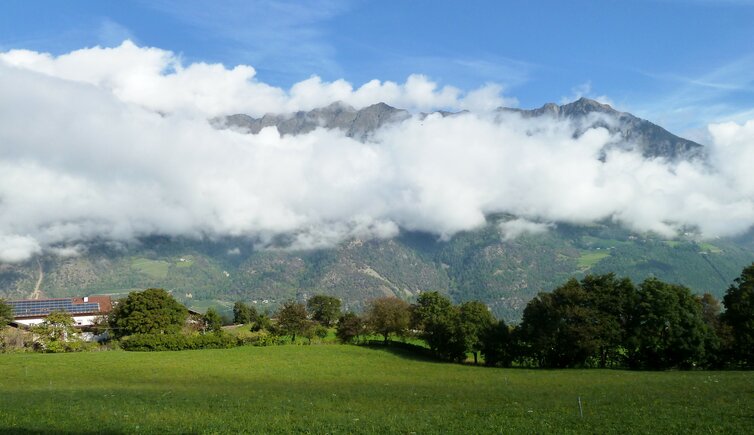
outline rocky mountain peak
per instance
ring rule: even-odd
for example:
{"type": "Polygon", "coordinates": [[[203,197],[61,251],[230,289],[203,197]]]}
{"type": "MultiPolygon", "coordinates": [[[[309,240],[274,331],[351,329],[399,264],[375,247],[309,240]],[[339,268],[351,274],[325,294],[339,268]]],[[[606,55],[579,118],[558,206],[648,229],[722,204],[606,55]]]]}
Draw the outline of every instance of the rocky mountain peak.
{"type": "MultiPolygon", "coordinates": [[[[583,97],[573,102],[561,105],[548,103],[537,109],[498,108],[498,113],[515,113],[525,118],[550,117],[572,121],[576,126],[576,136],[589,129],[597,127],[605,128],[613,134],[621,139],[615,146],[624,149],[638,149],[645,157],[652,158],[659,157],[674,161],[687,159],[704,158],[704,146],[676,136],[659,126],[628,113],[616,110],[608,104],[604,104],[592,99],[583,97]]],[[[294,135],[307,133],[317,128],[340,129],[348,136],[363,142],[378,129],[389,124],[402,121],[412,116],[408,111],[396,108],[382,102],[358,109],[342,102],[335,102],[327,106],[309,111],[301,111],[289,114],[267,114],[260,118],[254,118],[247,115],[237,114],[214,120],[213,124],[221,128],[235,128],[255,135],[264,127],[275,126],[282,135],[294,135]]],[[[444,116],[460,115],[460,113],[440,112],[444,116]]]]}
{"type": "Polygon", "coordinates": [[[626,112],[618,111],[608,104],[601,103],[595,100],[583,97],[573,102],[561,105],[553,103],[548,103],[537,109],[499,108],[499,113],[515,113],[524,118],[536,118],[545,116],[572,121],[576,124],[576,135],[580,135],[588,129],[598,127],[604,128],[621,139],[619,143],[613,145],[623,149],[637,149],[647,158],[664,158],[673,161],[696,159],[705,157],[704,147],[697,143],[677,136],[657,125],[626,112]]]}
{"type": "Polygon", "coordinates": [[[575,101],[561,106],[560,107],[562,112],[570,114],[580,114],[585,115],[596,112],[611,114],[616,114],[621,113],[614,109],[608,104],[604,104],[592,99],[582,97],[575,101]]]}

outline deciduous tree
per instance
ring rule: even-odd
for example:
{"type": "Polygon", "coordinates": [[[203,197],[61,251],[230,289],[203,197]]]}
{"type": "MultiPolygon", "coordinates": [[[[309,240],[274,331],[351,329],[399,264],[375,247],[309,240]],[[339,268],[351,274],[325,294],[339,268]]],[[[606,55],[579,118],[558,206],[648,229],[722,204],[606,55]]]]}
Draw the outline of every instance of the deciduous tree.
{"type": "Polygon", "coordinates": [[[407,332],[410,322],[409,303],[395,297],[383,297],[371,301],[367,310],[367,323],[374,332],[381,334],[384,338],[384,342],[387,343],[391,333],[402,337],[407,332]]]}
{"type": "Polygon", "coordinates": [[[214,307],[210,307],[207,311],[203,317],[203,320],[207,331],[214,333],[218,333],[222,331],[222,318],[214,307]]]}
{"type": "Polygon", "coordinates": [[[232,321],[236,324],[249,324],[255,322],[258,315],[255,307],[247,305],[246,303],[239,301],[234,303],[233,312],[234,317],[232,321]]]}
{"type": "Polygon", "coordinates": [[[592,311],[592,329],[596,337],[596,345],[598,349],[599,366],[604,368],[609,364],[621,364],[625,363],[622,353],[626,336],[636,302],[636,288],[629,278],[617,279],[613,273],[601,275],[588,275],[582,279],[580,283],[587,295],[587,305],[592,311]]]}
{"type": "Polygon", "coordinates": [[[466,333],[467,331],[462,323],[460,309],[452,304],[449,298],[436,292],[424,292],[417,298],[417,302],[412,307],[412,323],[414,328],[420,330],[420,335],[427,343],[432,351],[440,358],[453,361],[461,361],[465,359],[468,345],[466,333]]]}
{"type": "Polygon", "coordinates": [[[45,352],[63,352],[75,350],[80,346],[81,340],[74,327],[74,320],[69,314],[63,311],[53,311],[45,318],[43,322],[32,327],[32,331],[37,337],[45,352]]]}
{"type": "Polygon", "coordinates": [[[484,336],[493,326],[497,322],[487,306],[481,302],[477,301],[469,301],[460,305],[459,310],[460,331],[459,332],[464,343],[465,352],[472,352],[474,359],[476,365],[478,361],[478,353],[483,350],[484,342],[484,336]]]}
{"type": "Polygon", "coordinates": [[[481,350],[485,360],[485,365],[494,366],[501,366],[506,367],[510,366],[514,358],[510,329],[504,321],[500,320],[489,327],[482,335],[481,350]]]}
{"type": "Polygon", "coordinates": [[[296,341],[296,336],[304,333],[307,325],[307,313],[306,308],[303,304],[292,301],[286,301],[280,309],[277,315],[278,325],[279,332],[283,335],[290,335],[292,339],[292,343],[296,341]]]}
{"type": "Polygon", "coordinates": [[[178,333],[185,323],[188,313],[187,309],[173,298],[169,293],[162,289],[152,288],[142,291],[132,292],[123,300],[119,301],[115,306],[109,317],[109,322],[116,337],[121,337],[133,334],[161,334],[178,333]]]}
{"type": "Polygon", "coordinates": [[[0,299],[0,331],[6,326],[13,320],[12,307],[6,303],[3,299],[0,299]]]}
{"type": "Polygon", "coordinates": [[[336,331],[336,336],[341,342],[346,343],[352,342],[354,339],[358,339],[365,332],[366,326],[364,320],[356,314],[348,311],[339,318],[336,331]]]}
{"type": "Polygon", "coordinates": [[[307,309],[311,314],[313,319],[325,326],[329,327],[337,320],[340,315],[341,305],[341,301],[337,298],[325,295],[315,295],[307,301],[307,309]]]}
{"type": "Polygon", "coordinates": [[[585,365],[589,358],[596,355],[600,344],[595,320],[599,317],[598,311],[590,306],[588,295],[577,280],[573,279],[549,293],[542,293],[530,302],[525,309],[521,325],[521,336],[526,342],[529,353],[542,367],[572,367],[585,365]]]}
{"type": "Polygon", "coordinates": [[[638,302],[633,316],[630,334],[627,342],[631,367],[641,367],[654,369],[689,368],[704,362],[704,347],[708,329],[703,319],[701,305],[687,287],[665,283],[655,278],[649,278],[641,284],[638,291],[638,302]]]}
{"type": "Polygon", "coordinates": [[[750,367],[754,367],[754,264],[743,269],[742,273],[728,289],[723,299],[725,310],[721,318],[730,333],[732,341],[730,349],[730,353],[735,363],[750,367]]]}

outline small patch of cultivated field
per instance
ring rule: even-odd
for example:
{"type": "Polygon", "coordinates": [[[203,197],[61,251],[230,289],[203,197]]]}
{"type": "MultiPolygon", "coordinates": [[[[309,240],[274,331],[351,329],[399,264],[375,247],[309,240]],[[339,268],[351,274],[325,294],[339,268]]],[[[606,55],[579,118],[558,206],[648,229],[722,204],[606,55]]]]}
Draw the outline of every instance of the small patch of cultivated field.
{"type": "Polygon", "coordinates": [[[498,369],[431,362],[388,350],[336,345],[245,347],[235,349],[153,353],[101,352],[70,354],[0,354],[0,432],[141,432],[380,433],[750,433],[754,425],[754,372],[640,372],[601,370],[544,370],[498,369]],[[583,418],[579,414],[578,397],[582,403],[583,418]]]}
{"type": "Polygon", "coordinates": [[[610,252],[600,252],[584,251],[578,259],[578,267],[581,269],[589,269],[601,260],[610,256],[610,252]]]}
{"type": "Polygon", "coordinates": [[[167,275],[170,263],[160,260],[152,260],[144,258],[137,258],[132,261],[131,265],[135,269],[151,278],[158,279],[164,279],[167,275]]]}

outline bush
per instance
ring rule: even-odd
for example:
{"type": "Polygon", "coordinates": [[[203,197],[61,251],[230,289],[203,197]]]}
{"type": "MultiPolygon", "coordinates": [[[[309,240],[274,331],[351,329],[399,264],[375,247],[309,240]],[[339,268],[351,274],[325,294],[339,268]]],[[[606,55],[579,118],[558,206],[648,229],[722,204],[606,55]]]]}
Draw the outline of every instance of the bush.
{"type": "Polygon", "coordinates": [[[261,346],[272,346],[281,344],[282,340],[281,338],[270,333],[264,330],[259,330],[261,331],[249,332],[238,337],[240,344],[244,345],[261,346]]]}
{"type": "Polygon", "coordinates": [[[122,349],[129,351],[172,351],[202,349],[222,349],[235,347],[241,344],[237,338],[227,334],[214,334],[197,335],[191,336],[176,334],[136,334],[123,338],[120,342],[122,349]]]}
{"type": "Polygon", "coordinates": [[[33,338],[30,333],[16,328],[6,328],[4,329],[0,329],[0,352],[22,352],[31,350],[33,343],[33,338]]]}

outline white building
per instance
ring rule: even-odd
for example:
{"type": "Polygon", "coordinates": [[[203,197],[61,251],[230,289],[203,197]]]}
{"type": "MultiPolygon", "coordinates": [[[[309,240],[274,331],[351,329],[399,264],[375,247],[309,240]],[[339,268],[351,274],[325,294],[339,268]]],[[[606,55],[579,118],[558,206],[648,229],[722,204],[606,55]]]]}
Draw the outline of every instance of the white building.
{"type": "Polygon", "coordinates": [[[49,314],[56,311],[62,311],[68,313],[74,320],[75,327],[84,328],[93,325],[98,317],[108,314],[112,309],[112,302],[110,296],[90,296],[81,298],[62,298],[7,301],[7,304],[11,306],[13,317],[13,323],[20,327],[28,327],[42,323],[49,314]]]}

